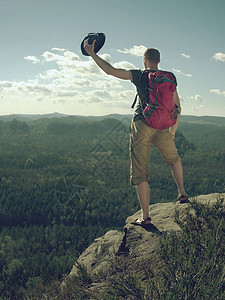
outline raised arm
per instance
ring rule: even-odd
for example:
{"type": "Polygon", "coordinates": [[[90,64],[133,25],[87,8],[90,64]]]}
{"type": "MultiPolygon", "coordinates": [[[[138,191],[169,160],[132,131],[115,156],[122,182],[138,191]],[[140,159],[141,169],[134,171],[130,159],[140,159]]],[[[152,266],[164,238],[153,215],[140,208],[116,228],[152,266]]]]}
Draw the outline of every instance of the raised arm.
{"type": "Polygon", "coordinates": [[[115,68],[110,64],[106,61],[101,58],[94,52],[94,48],[95,40],[94,41],[90,46],[88,43],[88,39],[84,41],[84,47],[86,51],[92,58],[96,63],[106,74],[111,75],[118,78],[126,80],[131,80],[131,72],[128,70],[123,69],[115,68]]]}

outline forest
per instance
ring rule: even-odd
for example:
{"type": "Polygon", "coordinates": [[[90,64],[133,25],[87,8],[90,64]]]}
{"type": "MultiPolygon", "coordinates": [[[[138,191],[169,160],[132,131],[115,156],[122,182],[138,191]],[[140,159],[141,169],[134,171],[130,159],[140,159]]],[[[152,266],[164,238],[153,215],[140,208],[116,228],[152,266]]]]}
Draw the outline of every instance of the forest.
{"type": "MultiPolygon", "coordinates": [[[[135,188],[129,185],[129,116],[111,116],[104,118],[85,118],[73,116],[41,118],[34,120],[13,119],[0,121],[0,299],[24,299],[28,293],[32,294],[55,281],[61,281],[64,275],[69,273],[78,256],[97,238],[111,229],[122,230],[126,218],[140,209],[135,188]]],[[[225,192],[225,118],[190,118],[184,116],[180,123],[175,142],[183,163],[185,187],[190,197],[200,194],[221,193],[225,192]]],[[[151,203],[176,201],[177,193],[170,168],[165,165],[158,150],[153,147],[151,155],[151,203]]]]}

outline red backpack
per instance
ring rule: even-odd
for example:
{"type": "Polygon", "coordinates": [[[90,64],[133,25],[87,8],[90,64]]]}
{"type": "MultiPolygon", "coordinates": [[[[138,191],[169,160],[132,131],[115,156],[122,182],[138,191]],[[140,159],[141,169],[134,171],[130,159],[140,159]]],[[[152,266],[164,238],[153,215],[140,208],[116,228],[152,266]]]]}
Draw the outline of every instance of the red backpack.
{"type": "MultiPolygon", "coordinates": [[[[147,124],[151,127],[157,129],[166,129],[172,126],[176,123],[177,116],[179,112],[178,107],[174,102],[174,92],[176,89],[177,84],[176,79],[173,73],[166,71],[160,71],[150,72],[149,70],[145,70],[144,73],[147,72],[148,74],[149,84],[148,88],[149,92],[149,98],[146,103],[146,105],[142,111],[144,117],[147,124]]],[[[136,101],[132,105],[133,108],[136,101]]]]}

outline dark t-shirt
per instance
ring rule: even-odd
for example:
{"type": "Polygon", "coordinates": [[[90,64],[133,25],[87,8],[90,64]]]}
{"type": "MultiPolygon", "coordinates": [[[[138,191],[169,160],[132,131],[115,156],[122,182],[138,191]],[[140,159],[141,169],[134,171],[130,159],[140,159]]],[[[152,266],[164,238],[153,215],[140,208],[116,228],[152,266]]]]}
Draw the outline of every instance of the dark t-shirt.
{"type": "Polygon", "coordinates": [[[138,99],[134,113],[133,117],[133,121],[139,120],[140,119],[144,120],[144,116],[143,116],[142,112],[146,104],[145,104],[148,98],[149,98],[148,83],[148,75],[141,70],[131,70],[132,78],[132,83],[136,86],[138,95],[138,99]]]}
{"type": "MultiPolygon", "coordinates": [[[[148,77],[148,73],[143,71],[143,70],[138,69],[140,70],[131,70],[132,78],[132,82],[136,87],[138,95],[138,101],[134,112],[133,121],[139,120],[140,119],[144,120],[144,117],[142,113],[143,109],[144,109],[149,98],[149,93],[148,86],[149,88],[148,77]]],[[[157,70],[151,70],[150,71],[154,72],[157,70]]]]}

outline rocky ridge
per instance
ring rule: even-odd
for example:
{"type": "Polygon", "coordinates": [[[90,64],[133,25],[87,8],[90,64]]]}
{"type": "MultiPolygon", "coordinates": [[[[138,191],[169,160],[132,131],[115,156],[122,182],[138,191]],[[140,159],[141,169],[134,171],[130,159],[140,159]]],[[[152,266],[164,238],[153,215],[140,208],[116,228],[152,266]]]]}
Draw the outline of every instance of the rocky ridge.
{"type": "MultiPolygon", "coordinates": [[[[157,250],[159,246],[159,239],[161,234],[173,232],[181,232],[181,228],[176,221],[176,216],[183,220],[190,210],[190,203],[181,204],[177,202],[171,202],[167,203],[161,203],[150,205],[150,213],[153,225],[148,229],[132,224],[136,218],[141,217],[141,210],[126,219],[123,233],[122,231],[112,230],[108,232],[103,236],[96,239],[81,255],[76,262],[67,278],[63,281],[63,286],[66,286],[68,278],[76,277],[79,276],[81,267],[85,269],[90,276],[96,276],[98,282],[92,284],[89,288],[95,288],[101,281],[101,277],[103,280],[107,276],[115,274],[122,271],[127,273],[131,272],[133,273],[138,272],[144,279],[146,275],[145,272],[146,265],[151,265],[152,273],[157,276],[158,269],[154,267],[158,264],[157,250]]],[[[202,195],[191,198],[189,202],[194,201],[204,204],[209,205],[215,204],[219,200],[224,199],[225,194],[213,193],[215,194],[202,195]]],[[[105,285],[102,283],[101,287],[105,285]]]]}

